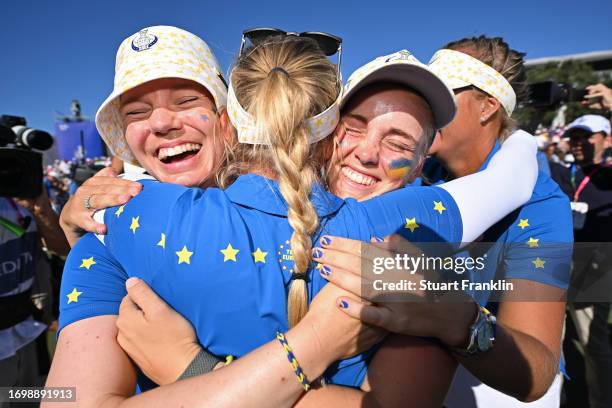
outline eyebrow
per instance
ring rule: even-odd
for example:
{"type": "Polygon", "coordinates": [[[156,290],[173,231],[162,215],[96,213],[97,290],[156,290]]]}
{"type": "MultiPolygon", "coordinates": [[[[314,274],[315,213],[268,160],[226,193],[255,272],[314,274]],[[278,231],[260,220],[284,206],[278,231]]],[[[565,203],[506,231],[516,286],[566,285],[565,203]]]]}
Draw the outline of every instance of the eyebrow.
{"type": "Polygon", "coordinates": [[[353,113],[348,113],[344,115],[345,119],[346,117],[354,119],[364,123],[365,124],[367,124],[368,121],[367,118],[361,115],[353,113]]]}
{"type": "Polygon", "coordinates": [[[385,133],[390,134],[397,134],[397,135],[405,137],[412,140],[415,144],[417,142],[415,138],[410,134],[398,128],[394,127],[392,127],[385,133]]]}

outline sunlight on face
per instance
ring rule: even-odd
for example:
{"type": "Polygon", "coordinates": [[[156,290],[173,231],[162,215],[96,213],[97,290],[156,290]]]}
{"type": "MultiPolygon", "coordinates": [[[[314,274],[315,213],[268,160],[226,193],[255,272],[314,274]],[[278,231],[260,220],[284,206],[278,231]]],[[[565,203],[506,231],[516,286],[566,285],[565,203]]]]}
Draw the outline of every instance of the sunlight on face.
{"type": "Polygon", "coordinates": [[[220,133],[218,115],[216,111],[213,98],[205,88],[196,82],[175,78],[167,78],[148,82],[124,93],[120,99],[120,111],[123,121],[127,143],[138,162],[153,176],[161,181],[191,186],[205,186],[210,184],[223,153],[223,144],[220,133]]]}

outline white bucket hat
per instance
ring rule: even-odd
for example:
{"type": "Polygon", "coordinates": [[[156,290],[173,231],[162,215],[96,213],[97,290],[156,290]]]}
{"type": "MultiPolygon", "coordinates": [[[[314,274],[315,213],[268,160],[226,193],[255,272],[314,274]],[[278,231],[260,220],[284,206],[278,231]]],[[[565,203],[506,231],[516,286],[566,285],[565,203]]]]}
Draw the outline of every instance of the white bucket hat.
{"type": "Polygon", "coordinates": [[[379,57],[359,68],[350,76],[345,85],[342,97],[341,108],[360,89],[370,84],[386,81],[402,84],[416,91],[427,101],[431,108],[436,129],[442,128],[450,123],[454,117],[456,110],[454,95],[445,83],[424,64],[422,63],[407,50],[402,50],[392,54],[379,57]]]}
{"type": "Polygon", "coordinates": [[[123,129],[123,125],[119,110],[119,96],[127,91],[152,80],[163,78],[180,78],[194,81],[205,87],[213,96],[217,110],[226,106],[227,90],[218,61],[206,43],[194,34],[172,26],[153,26],[141,30],[127,38],[120,44],[116,57],[114,88],[112,92],[99,108],[96,117],[96,126],[103,139],[114,155],[131,164],[138,164],[127,145],[123,129]]]}

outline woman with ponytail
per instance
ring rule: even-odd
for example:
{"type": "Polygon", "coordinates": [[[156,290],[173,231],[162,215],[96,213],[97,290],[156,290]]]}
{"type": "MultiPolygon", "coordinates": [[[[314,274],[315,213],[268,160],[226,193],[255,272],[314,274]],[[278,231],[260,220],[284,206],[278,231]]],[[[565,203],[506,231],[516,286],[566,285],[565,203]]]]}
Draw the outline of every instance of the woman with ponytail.
{"type": "MultiPolygon", "coordinates": [[[[363,202],[335,197],[322,188],[333,141],[328,137],[338,122],[340,91],[336,68],[312,39],[281,35],[244,50],[231,74],[227,111],[239,142],[218,174],[220,188],[194,189],[143,180],[143,191],[128,204],[101,214],[110,233],[103,237],[85,236],[73,247],[63,279],[59,344],[48,385],[77,384],[84,405],[107,403],[122,406],[177,402],[190,406],[201,405],[281,406],[293,404],[319,376],[329,385],[313,395],[336,393],[326,402],[341,401],[362,405],[391,398],[397,405],[405,403],[406,393],[420,406],[440,405],[445,383],[453,364],[441,349],[430,350],[426,360],[414,355],[400,370],[365,380],[366,365],[376,350],[371,347],[382,335],[378,332],[341,322],[340,333],[330,331],[337,316],[306,313],[308,299],[314,299],[310,308],[320,310],[324,291],[333,299],[334,292],[310,262],[322,256],[312,244],[330,234],[366,241],[401,230],[407,237],[406,216],[416,215],[420,226],[411,237],[418,241],[468,242],[476,239],[488,226],[527,200],[536,177],[535,146],[522,136],[510,137],[486,171],[437,187],[403,189],[363,202]],[[147,281],[159,295],[193,324],[200,343],[214,354],[237,356],[237,361],[220,370],[162,387],[131,398],[136,376],[131,363],[119,344],[130,339],[116,338],[116,316],[127,284],[137,297],[138,278],[147,281]],[[499,166],[504,155],[525,160],[521,168],[499,166]],[[337,337],[352,336],[353,346],[339,350],[337,337]],[[219,384],[232,389],[230,398],[219,389],[219,384]],[[496,182],[508,188],[490,188],[496,182]]],[[[454,116],[452,111],[443,119],[434,112],[419,118],[420,139],[427,129],[443,127],[454,116]]],[[[386,363],[411,352],[409,347],[400,352],[376,354],[369,366],[373,372],[386,373],[386,363]]],[[[418,61],[408,61],[439,88],[445,104],[453,106],[452,93],[418,61]]],[[[126,139],[132,150],[138,149],[128,133],[126,139]]],[[[122,309],[136,306],[123,302],[122,309]]]]}

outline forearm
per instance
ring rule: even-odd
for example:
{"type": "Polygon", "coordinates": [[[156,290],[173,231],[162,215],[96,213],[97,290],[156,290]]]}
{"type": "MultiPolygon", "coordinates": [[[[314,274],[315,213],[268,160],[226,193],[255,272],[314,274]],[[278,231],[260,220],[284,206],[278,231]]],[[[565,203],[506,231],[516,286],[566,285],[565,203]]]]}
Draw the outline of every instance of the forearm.
{"type": "MultiPolygon", "coordinates": [[[[199,376],[179,381],[123,400],[118,406],[125,407],[135,407],[166,406],[173,401],[187,406],[243,407],[247,406],[291,407],[304,391],[295,374],[282,346],[277,340],[273,340],[224,368],[199,376]]],[[[308,325],[297,326],[286,335],[300,364],[308,379],[313,380],[321,376],[331,361],[320,353],[321,348],[313,347],[312,334],[308,325]]]]}
{"type": "Polygon", "coordinates": [[[60,226],[58,216],[47,203],[36,204],[31,211],[34,216],[40,235],[44,242],[46,248],[60,256],[66,256],[70,250],[70,247],[66,238],[60,226]]]}
{"type": "Polygon", "coordinates": [[[348,387],[333,385],[328,385],[323,387],[319,387],[311,390],[302,396],[295,405],[296,408],[308,408],[310,407],[317,408],[325,406],[360,407],[367,408],[372,407],[372,408],[381,406],[377,401],[372,393],[348,387]]]}
{"type": "Polygon", "coordinates": [[[548,389],[559,369],[559,357],[541,342],[532,336],[505,326],[502,322],[497,324],[495,346],[490,350],[479,355],[467,357],[458,356],[458,361],[476,377],[481,381],[489,386],[523,401],[533,401],[541,397],[548,389]],[[502,367],[509,367],[511,371],[500,369],[502,367]]]}

